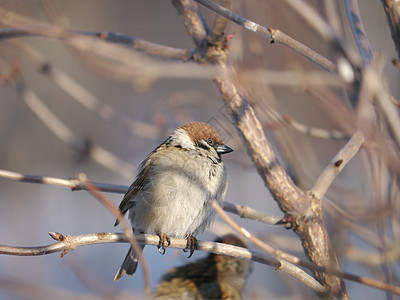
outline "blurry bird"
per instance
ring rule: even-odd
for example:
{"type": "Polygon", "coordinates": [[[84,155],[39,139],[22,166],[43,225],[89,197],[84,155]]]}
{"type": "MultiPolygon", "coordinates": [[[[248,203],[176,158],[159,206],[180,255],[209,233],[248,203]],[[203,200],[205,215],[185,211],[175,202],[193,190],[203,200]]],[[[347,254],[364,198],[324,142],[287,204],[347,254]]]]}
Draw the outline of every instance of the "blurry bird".
{"type": "MultiPolygon", "coordinates": [[[[202,231],[212,223],[216,214],[210,204],[210,200],[216,200],[221,206],[225,198],[228,182],[225,168],[220,155],[234,151],[229,147],[224,145],[216,130],[207,123],[195,122],[190,122],[176,129],[163,143],[147,156],[138,169],[138,175],[125,195],[119,207],[123,214],[129,211],[129,218],[135,232],[157,234],[160,238],[159,251],[163,254],[169,243],[169,237],[188,238],[187,247],[190,251],[190,258],[197,244],[197,239],[193,236],[202,231]]],[[[131,275],[135,273],[138,262],[137,255],[130,249],[115,277],[115,281],[119,280],[124,274],[131,275]]]]}
{"type": "MultiPolygon", "coordinates": [[[[251,261],[245,260],[223,255],[210,254],[206,257],[186,265],[169,270],[162,278],[153,294],[154,299],[242,299],[242,293],[252,269],[251,261]]],[[[216,240],[216,242],[221,242],[247,248],[245,244],[236,236],[231,234],[216,240]]]]}

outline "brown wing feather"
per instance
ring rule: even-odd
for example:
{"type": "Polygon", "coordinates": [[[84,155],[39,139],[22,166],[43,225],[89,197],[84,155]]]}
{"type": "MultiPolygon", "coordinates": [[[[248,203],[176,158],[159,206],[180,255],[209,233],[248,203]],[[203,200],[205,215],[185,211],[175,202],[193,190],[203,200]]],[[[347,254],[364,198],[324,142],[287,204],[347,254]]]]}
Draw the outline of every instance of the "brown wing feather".
{"type": "MultiPolygon", "coordinates": [[[[135,201],[132,201],[132,199],[137,193],[139,191],[143,189],[147,183],[149,178],[148,174],[152,166],[152,160],[151,158],[154,153],[166,147],[164,143],[163,143],[150,153],[138,168],[139,172],[135,179],[124,196],[119,206],[119,208],[123,215],[130,209],[135,205],[135,201]]],[[[117,219],[114,226],[120,224],[117,219]]]]}

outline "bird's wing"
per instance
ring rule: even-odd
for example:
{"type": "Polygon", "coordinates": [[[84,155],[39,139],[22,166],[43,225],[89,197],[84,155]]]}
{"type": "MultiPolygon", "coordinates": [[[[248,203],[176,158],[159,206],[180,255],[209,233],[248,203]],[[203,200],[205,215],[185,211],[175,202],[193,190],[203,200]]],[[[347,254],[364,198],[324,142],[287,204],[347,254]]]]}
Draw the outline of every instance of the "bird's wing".
{"type": "MultiPolygon", "coordinates": [[[[139,172],[135,179],[124,196],[119,206],[119,208],[123,215],[136,204],[134,199],[138,192],[144,189],[144,188],[148,183],[150,179],[149,173],[152,167],[153,161],[152,157],[159,151],[163,148],[165,148],[165,144],[161,144],[160,146],[156,148],[153,152],[150,153],[138,168],[139,172]]],[[[118,219],[114,226],[119,224],[118,219]]]]}

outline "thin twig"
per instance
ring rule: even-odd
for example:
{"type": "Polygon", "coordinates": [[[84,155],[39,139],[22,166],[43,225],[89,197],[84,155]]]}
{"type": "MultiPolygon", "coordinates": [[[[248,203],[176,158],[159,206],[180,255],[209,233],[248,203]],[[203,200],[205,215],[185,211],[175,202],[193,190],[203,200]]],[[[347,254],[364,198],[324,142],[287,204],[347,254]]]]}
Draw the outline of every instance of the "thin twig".
{"type": "MultiPolygon", "coordinates": [[[[67,29],[63,29],[75,34],[80,34],[98,38],[104,41],[122,45],[136,49],[147,54],[168,59],[186,61],[192,60],[193,50],[176,48],[165,46],[127,35],[119,33],[106,31],[104,32],[90,32],[67,29]]],[[[11,39],[29,37],[50,37],[45,33],[30,27],[19,27],[17,28],[8,28],[0,30],[0,41],[11,39]]]]}
{"type": "Polygon", "coordinates": [[[391,33],[391,34],[397,54],[399,59],[400,59],[400,25],[399,27],[400,21],[400,6],[398,1],[396,0],[381,0],[382,5],[383,5],[387,20],[391,33]]]}
{"type": "Polygon", "coordinates": [[[204,27],[203,21],[198,13],[198,8],[196,3],[191,0],[173,0],[172,2],[180,14],[184,22],[185,26],[188,31],[188,33],[193,39],[195,43],[197,48],[201,48],[206,46],[207,34],[206,30],[204,27]]]}
{"type": "Polygon", "coordinates": [[[345,166],[354,156],[358,151],[364,141],[364,137],[360,131],[357,131],[348,142],[335,156],[324,170],[320,175],[316,182],[310,191],[309,191],[311,195],[317,199],[322,199],[328,189],[334,180],[339,174],[345,166]]]}
{"type": "Polygon", "coordinates": [[[93,144],[77,135],[67,126],[42,102],[35,93],[21,82],[18,89],[22,98],[26,104],[31,110],[55,136],[68,145],[72,147],[81,154],[87,155],[97,163],[119,174],[122,174],[128,178],[132,178],[135,173],[135,169],[129,163],[122,160],[118,157],[98,145],[93,144]]]}
{"type": "Polygon", "coordinates": [[[361,18],[358,6],[358,0],[346,0],[345,2],[348,19],[351,26],[352,31],[363,60],[364,65],[369,65],[373,59],[372,54],[371,47],[368,40],[361,18]]]}
{"type": "Polygon", "coordinates": [[[395,286],[376,280],[351,274],[342,272],[339,270],[319,266],[313,263],[302,260],[295,256],[280,250],[274,248],[262,241],[253,235],[247,230],[244,227],[240,226],[229,217],[222,209],[214,199],[211,203],[212,206],[221,217],[237,232],[246,238],[252,243],[267,253],[272,255],[277,258],[285,260],[293,264],[305,267],[311,270],[328,273],[329,274],[356,282],[379,289],[387,291],[400,295],[400,287],[395,286]]]}
{"type": "Polygon", "coordinates": [[[150,139],[155,139],[160,137],[160,129],[141,121],[133,120],[109,105],[100,101],[94,94],[84,87],[76,80],[54,65],[49,62],[39,51],[30,44],[19,41],[13,41],[11,42],[19,48],[35,65],[42,75],[49,77],[52,80],[66,93],[73,99],[90,111],[95,113],[108,122],[120,122],[124,125],[134,134],[143,138],[150,139]]]}
{"type": "Polygon", "coordinates": [[[266,106],[263,106],[263,112],[264,110],[270,119],[271,119],[272,123],[265,124],[265,127],[269,129],[275,129],[281,127],[287,127],[292,128],[305,135],[325,139],[335,139],[341,140],[349,138],[347,134],[337,130],[328,130],[307,125],[301,123],[293,119],[288,115],[283,116],[270,105],[266,106]]]}
{"type": "Polygon", "coordinates": [[[373,64],[366,68],[363,78],[362,88],[366,94],[367,97],[371,95],[377,108],[384,116],[393,139],[397,146],[398,151],[400,148],[400,118],[397,110],[394,104],[390,100],[390,96],[385,86],[386,86],[384,80],[382,76],[383,68],[383,63],[380,59],[375,59],[373,64]]]}
{"type": "MultiPolygon", "coordinates": [[[[225,34],[227,22],[228,20],[220,15],[218,13],[215,18],[214,23],[208,35],[208,42],[212,44],[216,44],[219,43],[225,39],[225,34]]],[[[223,0],[222,2],[222,6],[227,9],[231,9],[232,4],[232,0],[223,0]]]]}
{"type": "Polygon", "coordinates": [[[343,87],[343,83],[338,77],[331,73],[327,73],[326,71],[317,71],[309,70],[311,71],[300,70],[302,71],[294,70],[273,70],[251,69],[249,70],[241,70],[237,75],[241,84],[246,85],[265,85],[278,86],[299,87],[302,89],[306,89],[309,87],[313,88],[317,86],[328,87],[343,87]]]}
{"type": "Polygon", "coordinates": [[[281,217],[274,216],[265,214],[247,206],[234,204],[235,203],[224,202],[223,207],[225,211],[239,215],[242,218],[259,221],[267,224],[274,225],[281,220],[281,217]]]}
{"type": "Polygon", "coordinates": [[[327,41],[331,43],[351,62],[352,66],[358,66],[358,58],[355,54],[343,41],[337,34],[326,22],[313,8],[312,6],[303,0],[284,0],[287,4],[295,10],[303,19],[306,22],[315,30],[327,41]]]}
{"type": "MultiPolygon", "coordinates": [[[[326,289],[309,275],[297,267],[289,263],[281,262],[273,258],[269,258],[257,252],[244,248],[228,244],[204,241],[198,241],[198,245],[197,250],[218,254],[232,256],[238,258],[253,260],[258,263],[269,265],[279,270],[287,273],[296,278],[318,293],[326,294],[326,289]]],[[[71,249],[75,249],[81,246],[96,244],[124,242],[129,242],[126,236],[122,233],[98,233],[75,236],[66,235],[65,239],[50,245],[34,247],[17,247],[0,245],[0,254],[20,256],[32,256],[45,255],[60,252],[71,249]]],[[[156,235],[144,234],[139,235],[135,235],[138,243],[142,244],[158,246],[160,238],[156,235]]],[[[187,239],[170,238],[171,242],[168,248],[185,249],[187,245],[187,239]]]]}
{"type": "MultiPolygon", "coordinates": [[[[222,98],[226,103],[236,128],[257,168],[259,173],[274,197],[281,209],[286,215],[283,219],[300,237],[303,243],[303,247],[310,260],[315,264],[339,269],[337,259],[331,247],[329,237],[322,218],[322,210],[320,205],[312,205],[311,197],[298,188],[279,162],[266,137],[260,122],[250,104],[240,94],[236,85],[227,74],[232,72],[231,67],[226,64],[226,57],[222,50],[207,51],[204,58],[206,62],[218,63],[225,71],[222,76],[215,79],[222,98]],[[208,57],[211,51],[213,57],[208,57]]],[[[322,284],[334,295],[340,298],[349,298],[343,280],[319,271],[315,275],[322,284]]]]}
{"type": "MultiPolygon", "coordinates": [[[[24,174],[0,169],[0,178],[8,179],[10,180],[28,183],[54,185],[69,188],[74,191],[83,190],[87,190],[87,187],[77,178],[66,179],[44,176],[24,174]]],[[[224,209],[229,212],[239,215],[240,217],[261,222],[272,225],[276,224],[282,217],[279,217],[266,214],[260,212],[247,206],[239,205],[227,202],[224,202],[224,209]]],[[[128,190],[129,186],[109,184],[96,182],[92,182],[93,185],[102,192],[125,194],[128,190]]]]}
{"type": "Polygon", "coordinates": [[[293,50],[302,55],[309,60],[319,66],[327,70],[332,73],[336,73],[336,66],[329,60],[313,50],[301,43],[290,37],[284,33],[276,29],[269,28],[268,29],[233,12],[219,5],[212,1],[208,0],[194,0],[197,2],[208,8],[213,11],[223,16],[229,20],[253,32],[257,33],[262,36],[267,38],[272,41],[281,43],[283,45],[288,47],[293,50]]]}
{"type": "Polygon", "coordinates": [[[114,203],[106,197],[98,190],[96,186],[91,183],[84,174],[79,175],[79,179],[92,195],[105,205],[107,209],[111,212],[121,226],[124,234],[138,258],[140,259],[143,272],[144,280],[144,293],[149,300],[150,298],[151,290],[150,275],[149,266],[147,260],[145,258],[132,230],[128,225],[125,220],[123,215],[120,210],[116,207],[114,203]]]}
{"type": "Polygon", "coordinates": [[[129,82],[133,80],[144,86],[148,86],[156,80],[160,78],[199,78],[208,79],[213,77],[218,71],[218,67],[209,66],[205,67],[203,66],[183,64],[175,62],[161,62],[150,57],[117,44],[109,43],[96,37],[90,36],[86,34],[55,26],[48,25],[7,10],[0,7],[0,24],[9,27],[24,27],[26,31],[37,36],[41,36],[60,40],[68,46],[80,52],[88,54],[86,63],[90,64],[102,70],[107,74],[129,82]]]}

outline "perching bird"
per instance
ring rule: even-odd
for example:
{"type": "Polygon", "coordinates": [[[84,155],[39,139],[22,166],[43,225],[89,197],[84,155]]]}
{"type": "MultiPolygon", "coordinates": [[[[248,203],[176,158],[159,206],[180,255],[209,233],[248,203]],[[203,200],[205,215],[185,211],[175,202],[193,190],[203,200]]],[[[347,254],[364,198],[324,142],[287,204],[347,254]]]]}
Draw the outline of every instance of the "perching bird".
{"type": "MultiPolygon", "coordinates": [[[[225,197],[228,183],[225,168],[220,155],[234,151],[229,147],[224,145],[217,131],[207,123],[195,122],[190,122],[178,128],[159,146],[152,152],[147,157],[138,168],[138,175],[125,195],[119,207],[123,214],[129,211],[129,216],[133,229],[137,233],[147,233],[160,235],[159,251],[161,246],[164,251],[169,241],[169,237],[186,238],[192,255],[198,241],[193,237],[210,225],[214,219],[215,213],[209,202],[214,199],[222,206],[225,197]]],[[[138,262],[137,255],[130,249],[114,279],[117,282],[124,274],[131,275],[135,273],[138,262]]]]}
{"type": "MultiPolygon", "coordinates": [[[[223,255],[210,254],[206,257],[185,265],[169,270],[162,278],[153,294],[154,299],[242,299],[242,293],[252,269],[252,265],[250,261],[223,255]]],[[[215,241],[245,247],[245,244],[234,235],[228,235],[215,241]]]]}

